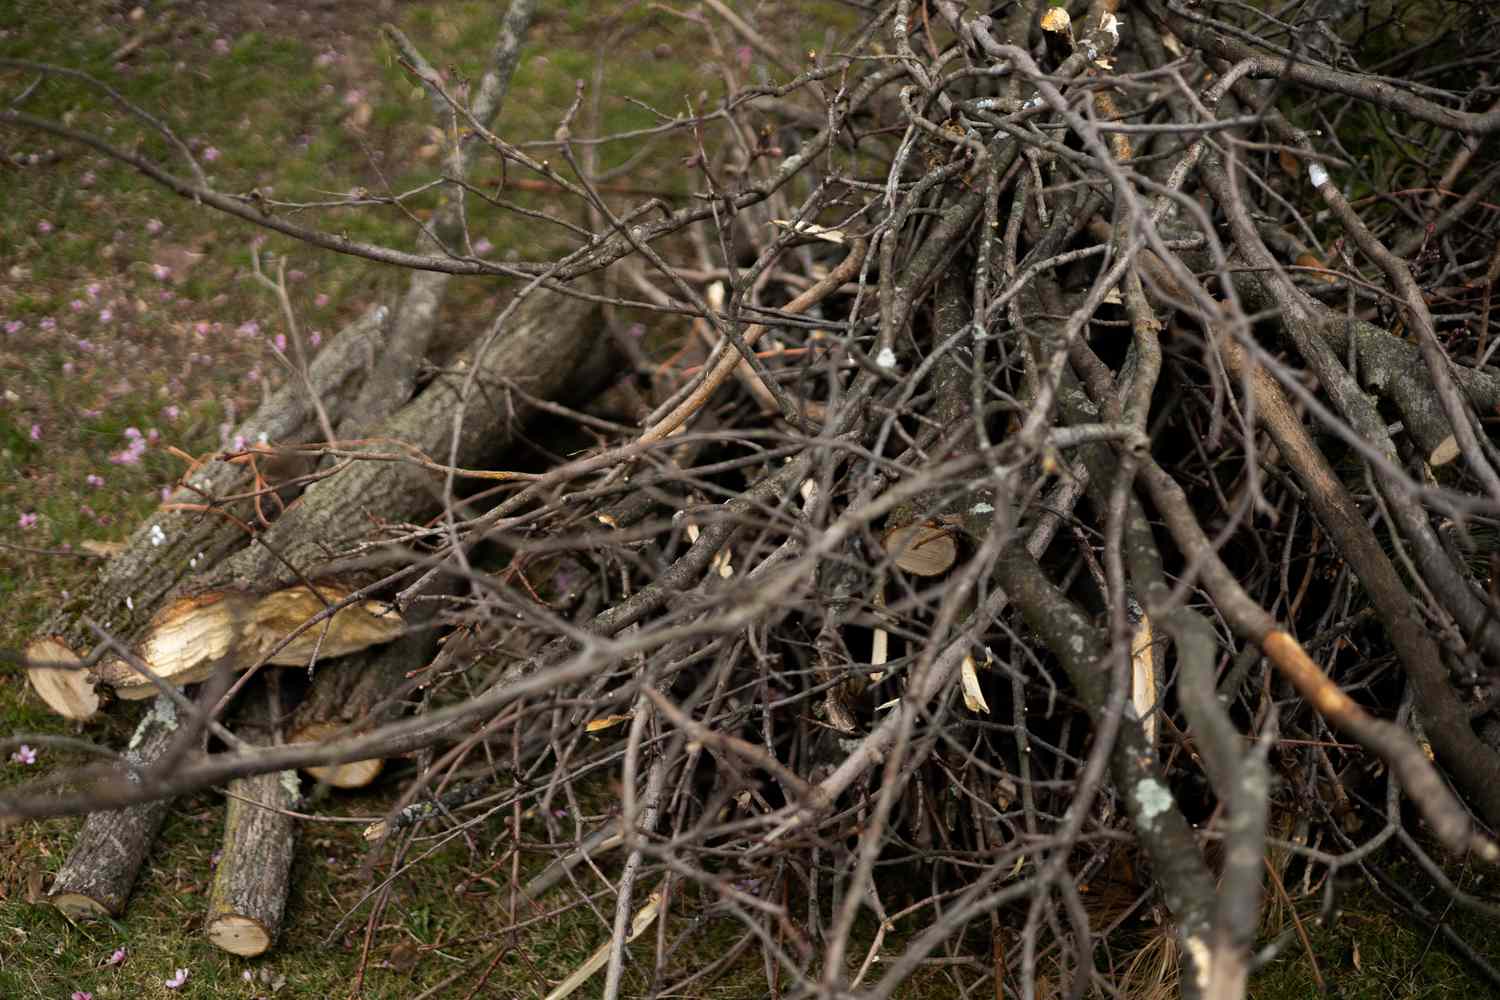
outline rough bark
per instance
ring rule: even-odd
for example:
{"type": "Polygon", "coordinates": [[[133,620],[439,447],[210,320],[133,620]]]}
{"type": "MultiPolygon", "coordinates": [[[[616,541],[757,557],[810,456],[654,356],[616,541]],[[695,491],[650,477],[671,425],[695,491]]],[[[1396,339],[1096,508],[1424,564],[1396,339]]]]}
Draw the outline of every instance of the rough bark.
{"type": "MultiPolygon", "coordinates": [[[[48,900],[73,921],[120,916],[172,800],[162,799],[121,809],[91,813],[49,891],[48,900]]],[[[160,696],[136,728],[125,756],[130,765],[141,769],[162,758],[178,730],[178,714],[172,701],[160,696]]],[[[122,780],[139,781],[133,772],[125,771],[122,780]]]]}
{"type": "MultiPolygon", "coordinates": [[[[358,427],[372,427],[412,395],[422,359],[426,357],[451,275],[441,272],[417,270],[412,272],[385,350],[372,369],[339,434],[345,436],[358,427]]],[[[522,40],[535,14],[536,0],[512,0],[469,112],[487,126],[492,125],[502,107],[520,55],[522,40]]],[[[457,254],[470,253],[465,212],[465,190],[459,182],[465,179],[475,146],[456,140],[448,144],[444,169],[452,181],[430,226],[417,241],[421,250],[457,254]]],[[[386,33],[418,76],[427,81],[435,117],[450,135],[459,135],[455,113],[436,86],[440,76],[398,30],[386,25],[386,33]]]]}
{"type": "MultiPolygon", "coordinates": [[[[210,941],[223,950],[246,957],[261,955],[273,945],[279,932],[289,891],[289,877],[295,845],[295,820],[285,812],[298,804],[300,793],[295,772],[281,770],[229,782],[223,843],[210,894],[205,931],[210,941]]],[[[261,691],[236,732],[247,743],[262,745],[275,744],[266,693],[261,691]]]]}
{"type": "MultiPolygon", "coordinates": [[[[297,502],[247,546],[221,560],[191,558],[165,527],[143,529],[147,544],[131,546],[145,560],[141,574],[156,581],[150,597],[159,610],[132,646],[157,675],[184,684],[208,675],[222,661],[242,670],[264,657],[287,635],[371,579],[370,558],[380,526],[418,521],[441,507],[445,476],[431,467],[403,460],[364,460],[310,485],[297,502]],[[178,584],[168,597],[159,586],[169,578],[178,584]],[[150,563],[152,550],[169,566],[150,563]],[[317,595],[305,585],[316,581],[317,595]]],[[[451,458],[468,467],[505,447],[532,409],[505,391],[512,378],[536,398],[570,398],[590,392],[609,374],[608,354],[591,321],[593,306],[540,291],[523,302],[481,357],[463,359],[380,426],[376,441],[362,448],[366,453],[419,455],[443,465],[451,458]],[[454,448],[455,415],[464,414],[454,448]]],[[[382,602],[360,600],[305,632],[269,662],[293,665],[350,653],[400,635],[401,619],[382,602]]],[[[155,686],[126,662],[113,657],[91,670],[91,679],[111,685],[122,697],[148,697],[155,686]]],[[[131,603],[125,579],[100,592],[103,606],[73,602],[59,620],[65,623],[105,617],[119,597],[131,603]]],[[[140,603],[136,601],[131,626],[140,620],[140,603]]]]}

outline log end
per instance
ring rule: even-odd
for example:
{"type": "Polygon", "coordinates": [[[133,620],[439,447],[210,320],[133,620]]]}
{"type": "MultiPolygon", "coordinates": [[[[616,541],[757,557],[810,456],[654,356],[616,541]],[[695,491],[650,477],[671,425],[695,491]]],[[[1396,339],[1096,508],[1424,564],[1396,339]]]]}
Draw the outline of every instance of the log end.
{"type": "Polygon", "coordinates": [[[357,789],[366,787],[372,783],[384,769],[384,761],[380,759],[368,759],[359,761],[325,766],[311,766],[305,769],[307,774],[318,781],[338,789],[357,789]]]}
{"type": "MultiPolygon", "coordinates": [[[[376,758],[336,764],[304,767],[305,772],[317,781],[338,789],[357,789],[366,787],[372,783],[384,769],[384,760],[376,758]]],[[[344,728],[334,723],[314,722],[303,726],[294,733],[290,743],[322,743],[338,733],[344,728]]]]}
{"type": "Polygon", "coordinates": [[[887,533],[882,540],[884,548],[891,553],[897,566],[906,572],[918,576],[938,576],[950,569],[957,559],[957,546],[951,533],[939,527],[924,523],[917,523],[897,528],[887,533]]]}
{"type": "Polygon", "coordinates": [[[76,892],[60,892],[49,897],[48,902],[61,912],[65,917],[74,922],[87,922],[108,919],[116,915],[104,904],[86,895],[76,892]]]}
{"type": "Polygon", "coordinates": [[[258,956],[269,950],[273,940],[271,932],[252,918],[235,914],[225,914],[213,918],[207,925],[207,936],[214,945],[225,951],[244,957],[258,956]]]}
{"type": "Polygon", "coordinates": [[[57,663],[59,667],[33,666],[27,669],[28,680],[41,699],[58,714],[70,719],[85,721],[92,718],[100,709],[100,699],[85,669],[61,666],[80,663],[79,658],[60,640],[48,637],[34,641],[24,650],[28,661],[36,663],[57,663]]]}

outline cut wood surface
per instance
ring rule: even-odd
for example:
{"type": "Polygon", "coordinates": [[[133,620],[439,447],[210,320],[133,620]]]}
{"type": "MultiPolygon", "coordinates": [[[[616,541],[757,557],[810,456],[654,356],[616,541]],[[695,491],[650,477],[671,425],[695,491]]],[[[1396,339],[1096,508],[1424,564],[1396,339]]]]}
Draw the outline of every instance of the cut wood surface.
{"type": "Polygon", "coordinates": [[[892,555],[896,565],[906,572],[919,576],[935,576],[946,572],[957,560],[957,547],[951,532],[932,525],[920,523],[898,528],[887,533],[883,540],[884,548],[892,555]]]}
{"type": "MultiPolygon", "coordinates": [[[[91,812],[48,893],[48,901],[73,921],[120,916],[172,800],[163,799],[118,810],[91,812]]],[[[124,756],[135,767],[149,766],[164,755],[178,729],[178,714],[172,701],[160,696],[138,725],[124,756]]],[[[121,780],[140,780],[127,770],[121,780]]]]}
{"type": "MultiPolygon", "coordinates": [[[[236,779],[228,783],[223,843],[210,892],[205,932],[212,943],[227,952],[248,957],[263,954],[273,945],[280,930],[289,891],[289,878],[295,844],[295,821],[286,811],[295,807],[301,797],[296,774],[289,770],[236,779]]],[[[270,712],[265,691],[258,689],[235,732],[248,743],[267,746],[275,742],[269,724],[270,712]]]]}
{"type": "MultiPolygon", "coordinates": [[[[320,659],[334,659],[395,638],[402,632],[402,617],[382,601],[359,601],[340,610],[323,623],[303,631],[283,646],[282,640],[321,611],[350,597],[350,590],[333,583],[313,590],[301,585],[260,597],[228,591],[178,598],[153,619],[138,655],[157,676],[179,685],[206,680],[220,660],[235,651],[246,661],[242,667],[269,654],[269,664],[285,666],[305,665],[315,652],[320,659]]],[[[124,659],[114,658],[102,662],[92,673],[92,678],[113,688],[124,700],[150,697],[158,690],[155,684],[124,659]]]]}

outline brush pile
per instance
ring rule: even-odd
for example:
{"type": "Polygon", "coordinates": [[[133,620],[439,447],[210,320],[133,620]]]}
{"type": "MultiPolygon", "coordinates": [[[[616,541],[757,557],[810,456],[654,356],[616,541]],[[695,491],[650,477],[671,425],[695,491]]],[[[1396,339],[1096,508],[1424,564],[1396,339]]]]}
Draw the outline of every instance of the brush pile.
{"type": "MultiPolygon", "coordinates": [[[[38,686],[60,710],[89,715],[104,689],[157,702],[191,723],[134,762],[133,781],[4,796],[0,817],[92,810],[107,824],[188,790],[311,766],[333,784],[340,767],[402,757],[399,801],[369,835],[380,851],[444,829],[496,857],[552,864],[506,888],[518,924],[545,890],[600,916],[600,953],[554,996],[601,972],[604,995],[679,995],[762,963],[770,995],[890,997],[942,977],[955,995],[1084,995],[1147,986],[1127,957],[1155,927],[1169,928],[1154,985],[1190,996],[1241,997],[1257,965],[1302,946],[1293,926],[1267,927],[1261,908],[1334,897],[1335,876],[1360,870],[1414,920],[1435,919],[1414,891],[1381,876],[1395,846],[1435,865],[1498,861],[1500,457],[1492,432],[1500,402],[1490,301],[1498,278],[1494,93],[1476,69],[1500,41],[1487,13],[1457,34],[1433,12],[1399,28],[1362,3],[1297,5],[1277,15],[1232,3],[1010,4],[989,14],[953,0],[872,4],[828,51],[794,53],[716,0],[685,25],[715,61],[723,95],[629,140],[679,143],[690,194],[646,199],[599,169],[577,100],[542,151],[488,130],[509,73],[503,51],[468,105],[397,32],[392,43],[459,139],[445,173],[453,196],[412,251],[365,245],[117,151],[172,190],[310,244],[416,268],[405,299],[324,349],[246,434],[247,448],[203,461],[85,597],[70,602],[29,653],[38,686]],[[515,190],[547,192],[540,224],[570,226],[577,247],[554,259],[497,261],[473,252],[458,194],[463,171],[500,159],[515,190]],[[481,339],[434,375],[420,330],[451,276],[512,282],[517,296],[481,339]],[[752,57],[770,84],[742,78],[752,57]]],[[[1486,974],[1483,957],[1444,926],[1450,944],[1486,974]]],[[[245,796],[295,799],[284,778],[245,796]]],[[[269,946],[274,919],[245,925],[269,946]]],[[[0,122],[46,129],[20,110],[0,122]]]]}

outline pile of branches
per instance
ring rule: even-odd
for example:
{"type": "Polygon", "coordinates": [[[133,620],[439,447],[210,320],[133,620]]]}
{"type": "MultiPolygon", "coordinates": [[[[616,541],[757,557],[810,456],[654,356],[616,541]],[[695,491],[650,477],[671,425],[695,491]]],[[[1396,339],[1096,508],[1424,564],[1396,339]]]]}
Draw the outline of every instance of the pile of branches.
{"type": "MultiPolygon", "coordinates": [[[[828,51],[793,55],[717,0],[687,19],[723,74],[726,98],[627,139],[684,138],[694,191],[676,201],[620,194],[597,167],[583,89],[539,154],[489,130],[530,10],[518,0],[475,102],[463,101],[397,32],[392,39],[456,139],[440,179],[451,195],[413,251],[352,241],[302,207],[213,190],[181,146],[189,173],[12,106],[0,122],[89,143],[186,197],[313,246],[416,269],[375,363],[328,348],[282,390],[282,420],[259,444],[204,461],[85,598],[60,611],[31,667],[180,703],[192,725],[162,743],[166,764],[128,754],[131,781],[98,785],[96,767],[5,795],[0,817],[128,809],[233,779],[410,754],[417,762],[389,816],[369,832],[381,851],[439,829],[494,854],[519,928],[547,889],[599,915],[604,996],[678,994],[760,961],[774,995],[892,997],[916,974],[948,976],[959,993],[1124,988],[1128,953],[1154,925],[1184,996],[1241,997],[1255,968],[1302,943],[1261,919],[1266,902],[1321,898],[1324,919],[1353,871],[1416,920],[1439,922],[1429,903],[1381,871],[1392,848],[1414,853],[1457,906],[1494,908],[1445,882],[1443,865],[1500,860],[1497,541],[1500,381],[1490,323],[1497,250],[1496,89],[1480,71],[1500,37],[1474,8],[1416,7],[1417,28],[1375,4],[1312,2],[1274,10],[1230,3],[1012,4],[987,14],[954,0],[859,5],[860,27],[828,51]],[[387,677],[362,711],[314,739],[237,739],[217,717],[267,664],[318,661],[322,642],[337,659],[317,671],[387,677]],[[484,196],[463,173],[499,157],[511,184],[555,199],[537,219],[575,234],[576,248],[556,259],[502,262],[474,252],[462,205],[484,196]],[[448,276],[513,279],[517,296],[465,358],[431,375],[420,330],[448,276]],[[190,704],[165,675],[168,618],[207,605],[230,608],[231,635],[178,679],[208,689],[190,704]],[[747,83],[728,54],[745,45],[770,66],[774,84],[747,83]],[[563,342],[484,359],[537,328],[563,342]],[[702,935],[728,923],[734,944],[701,962],[702,935]],[[367,639],[340,644],[333,622],[357,610],[367,639]],[[155,589],[124,606],[117,581],[145,577],[155,589]],[[528,441],[526,469],[484,457],[528,441]],[[590,369],[574,328],[613,353],[590,369]],[[553,863],[529,882],[511,862],[541,854],[553,863]],[[639,340],[628,327],[640,315],[673,336],[639,340]],[[296,476],[263,475],[272,457],[300,460],[296,476]],[[549,350],[570,363],[542,378],[549,350]]],[[[1449,944],[1492,980],[1485,957],[1443,925],[1449,944]]],[[[504,928],[469,977],[505,953],[504,928]]]]}

